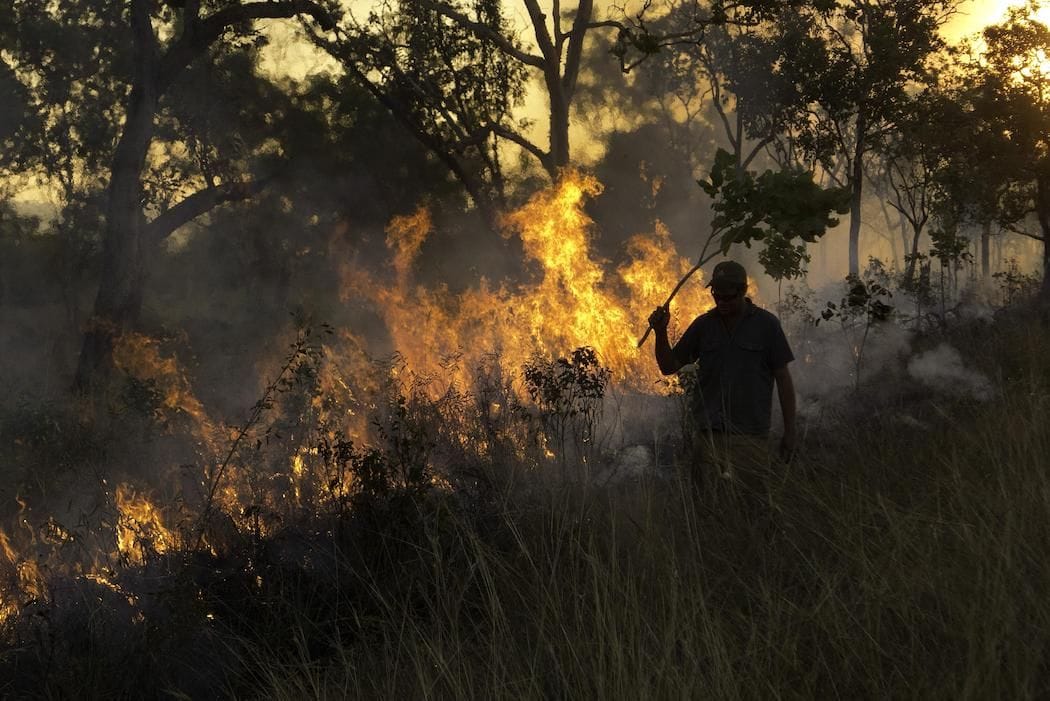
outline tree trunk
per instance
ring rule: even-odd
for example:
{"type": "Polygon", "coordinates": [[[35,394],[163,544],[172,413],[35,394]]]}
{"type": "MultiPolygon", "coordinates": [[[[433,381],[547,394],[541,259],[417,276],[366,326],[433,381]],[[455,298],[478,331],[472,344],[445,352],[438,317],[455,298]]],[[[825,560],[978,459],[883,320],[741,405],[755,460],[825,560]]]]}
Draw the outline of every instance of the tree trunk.
{"type": "Polygon", "coordinates": [[[1038,296],[1040,304],[1045,308],[1050,307],[1050,181],[1043,177],[1038,177],[1036,185],[1036,200],[1035,207],[1042,237],[1043,249],[1043,276],[1038,296]]]}
{"type": "Polygon", "coordinates": [[[1039,294],[1039,299],[1044,306],[1050,305],[1050,238],[1047,238],[1050,232],[1044,233],[1043,248],[1043,276],[1039,294]]]}
{"type": "Polygon", "coordinates": [[[865,150],[865,132],[866,126],[864,116],[859,114],[856,122],[857,138],[854,150],[851,177],[851,203],[849,241],[849,276],[859,277],[859,243],[861,227],[861,210],[864,168],[863,170],[863,157],[865,150]]]}
{"type": "Polygon", "coordinates": [[[980,249],[981,271],[982,278],[986,283],[990,278],[990,249],[991,227],[991,221],[986,221],[983,225],[980,240],[980,249]]]}
{"type": "Polygon", "coordinates": [[[913,235],[910,247],[909,257],[905,272],[905,281],[910,284],[914,278],[914,274],[917,263],[918,250],[922,231],[922,227],[918,226],[913,226],[913,235]]]}
{"type": "Polygon", "coordinates": [[[547,169],[552,179],[556,179],[560,170],[570,163],[569,124],[569,103],[562,88],[558,73],[547,72],[546,81],[549,94],[550,110],[550,159],[547,169]]]}
{"type": "Polygon", "coordinates": [[[177,4],[185,9],[180,14],[181,31],[162,54],[152,24],[154,0],[131,0],[130,23],[134,48],[134,72],[124,123],[111,168],[103,246],[101,278],[92,318],[85,333],[74,381],[74,391],[87,391],[111,365],[113,340],[137,321],[141,310],[146,276],[147,249],[155,247],[158,238],[145,236],[141,177],[154,132],[154,120],[161,94],[193,60],[222,38],[229,28],[259,19],[291,18],[299,14],[310,14],[322,27],[331,28],[331,20],[320,6],[308,0],[231,5],[201,19],[199,0],[177,4]]]}
{"type": "Polygon", "coordinates": [[[906,217],[902,214],[898,213],[899,218],[898,225],[902,248],[906,257],[908,254],[909,243],[908,232],[908,222],[906,217]]]}
{"type": "Polygon", "coordinates": [[[146,243],[141,235],[143,216],[141,209],[141,174],[153,133],[153,121],[158,99],[155,83],[151,76],[145,76],[131,90],[124,131],[116,150],[109,189],[100,284],[91,321],[85,334],[75,378],[75,388],[82,391],[90,388],[98,372],[107,370],[110,363],[113,339],[137,322],[141,308],[146,271],[144,247],[146,243]]]}
{"type": "Polygon", "coordinates": [[[136,46],[136,68],[132,88],[129,95],[124,127],[114,155],[109,186],[100,284],[93,315],[85,334],[74,382],[75,390],[85,391],[93,384],[99,372],[109,369],[113,339],[137,321],[141,308],[145,276],[144,242],[140,230],[143,223],[141,204],[141,175],[154,131],[154,118],[159,98],[156,45],[150,18],[151,3],[137,0],[133,3],[131,20],[136,46]]]}

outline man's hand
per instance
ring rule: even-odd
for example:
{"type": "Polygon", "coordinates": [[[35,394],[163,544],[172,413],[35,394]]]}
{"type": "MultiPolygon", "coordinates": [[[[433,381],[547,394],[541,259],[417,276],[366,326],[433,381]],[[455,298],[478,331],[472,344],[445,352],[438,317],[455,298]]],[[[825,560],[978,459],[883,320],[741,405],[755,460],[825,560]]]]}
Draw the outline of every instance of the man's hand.
{"type": "Polygon", "coordinates": [[[662,374],[667,375],[677,372],[681,368],[682,364],[675,355],[670,345],[667,332],[670,319],[669,308],[665,305],[656,308],[649,316],[649,323],[655,334],[655,357],[662,374]]]}
{"type": "Polygon", "coordinates": [[[667,306],[659,306],[651,313],[648,320],[651,327],[655,332],[666,334],[670,319],[670,314],[667,306]]]}

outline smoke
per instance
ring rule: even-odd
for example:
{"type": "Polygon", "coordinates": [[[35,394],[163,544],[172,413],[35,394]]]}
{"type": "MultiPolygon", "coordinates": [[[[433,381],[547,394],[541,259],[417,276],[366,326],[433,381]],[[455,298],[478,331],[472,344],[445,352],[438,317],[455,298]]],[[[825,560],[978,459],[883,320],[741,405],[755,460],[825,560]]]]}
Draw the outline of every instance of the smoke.
{"type": "Polygon", "coordinates": [[[912,357],[907,366],[908,375],[933,390],[943,394],[962,397],[969,396],[982,401],[990,399],[992,395],[992,384],[982,373],[965,366],[960,352],[945,341],[934,348],[912,357]]]}

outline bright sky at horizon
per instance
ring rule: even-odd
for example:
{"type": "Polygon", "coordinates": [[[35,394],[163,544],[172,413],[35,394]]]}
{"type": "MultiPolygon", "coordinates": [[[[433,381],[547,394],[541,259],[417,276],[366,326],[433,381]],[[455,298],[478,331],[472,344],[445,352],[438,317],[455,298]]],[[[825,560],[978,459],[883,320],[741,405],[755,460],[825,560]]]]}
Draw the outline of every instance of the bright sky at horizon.
{"type": "MultiPolygon", "coordinates": [[[[272,75],[282,75],[298,79],[332,69],[335,64],[307,43],[296,37],[292,28],[285,22],[274,22],[268,27],[274,42],[264,51],[263,70],[272,75]]],[[[945,26],[944,33],[949,42],[955,42],[977,33],[986,26],[994,23],[1005,16],[1008,7],[1024,3],[1013,0],[965,0],[954,17],[945,26]]],[[[532,119],[534,136],[541,141],[546,127],[546,98],[542,90],[529,91],[522,113],[532,119]]],[[[575,145],[576,156],[584,163],[601,157],[602,150],[584,126],[576,124],[571,137],[575,145]]],[[[527,13],[521,0],[509,0],[507,4],[509,20],[518,27],[521,40],[528,43],[532,37],[527,13]]],[[[368,10],[372,0],[350,0],[350,5],[362,18],[368,10]]],[[[622,0],[598,0],[596,16],[602,18],[609,5],[623,5],[622,0]]],[[[552,4],[550,0],[540,2],[548,11],[552,4]]],[[[1048,16],[1050,21],[1050,11],[1044,11],[1048,16]]]]}
{"type": "MultiPolygon", "coordinates": [[[[969,0],[961,5],[958,13],[947,25],[944,32],[949,41],[955,41],[977,33],[986,26],[993,24],[1004,18],[1009,8],[1023,5],[1024,1],[1010,0],[969,0]]],[[[1043,22],[1050,22],[1050,8],[1044,8],[1037,14],[1043,22]]]]}
{"type": "MultiPolygon", "coordinates": [[[[298,35],[295,26],[285,21],[273,21],[263,23],[263,30],[271,36],[272,42],[263,52],[263,71],[271,75],[289,76],[294,80],[331,69],[334,64],[298,35]]],[[[967,0],[945,27],[945,38],[953,42],[978,32],[984,27],[1004,17],[1008,7],[1024,3],[1010,0],[967,0]]],[[[536,136],[542,142],[542,132],[546,129],[544,117],[547,102],[541,90],[531,90],[522,114],[534,117],[536,136]]],[[[594,142],[593,136],[581,125],[575,129],[572,137],[577,146],[577,154],[585,161],[600,157],[601,150],[594,142]]],[[[521,3],[511,0],[509,4],[512,8],[511,19],[521,26],[521,38],[526,41],[531,36],[527,31],[527,17],[521,3]]],[[[40,188],[29,186],[17,193],[15,200],[26,203],[40,203],[49,199],[40,188]]],[[[350,4],[364,13],[373,0],[349,0],[350,4]]],[[[598,7],[607,7],[623,0],[598,0],[598,7]]],[[[1050,8],[1040,12],[1041,19],[1050,23],[1050,8]]],[[[550,8],[551,0],[541,3],[550,8]]],[[[603,16],[600,9],[597,16],[603,16]]]]}
{"type": "MultiPolygon", "coordinates": [[[[270,21],[268,29],[274,40],[272,45],[264,51],[265,70],[273,74],[289,75],[297,79],[330,68],[332,63],[306,42],[298,39],[285,21],[270,21]]],[[[944,31],[946,38],[953,42],[977,33],[984,27],[1005,17],[1008,7],[1023,5],[1023,0],[965,0],[954,17],[946,25],[944,31]]],[[[520,27],[523,40],[527,40],[531,37],[526,30],[528,19],[522,4],[515,4],[511,1],[509,16],[520,27]]],[[[367,11],[371,0],[353,0],[350,4],[362,13],[367,11]]],[[[1050,7],[1040,11],[1041,18],[1050,23],[1050,7]]],[[[598,5],[607,7],[619,0],[599,0],[598,5]]],[[[542,4],[550,6],[550,0],[542,4]]]]}

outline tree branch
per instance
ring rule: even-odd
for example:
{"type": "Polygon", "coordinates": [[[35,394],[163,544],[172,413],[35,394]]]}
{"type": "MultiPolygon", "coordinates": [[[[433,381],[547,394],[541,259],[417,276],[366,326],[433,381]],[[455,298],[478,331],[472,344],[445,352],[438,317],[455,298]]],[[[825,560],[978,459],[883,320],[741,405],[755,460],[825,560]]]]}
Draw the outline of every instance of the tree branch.
{"type": "Polygon", "coordinates": [[[264,0],[230,6],[217,11],[206,18],[186,23],[183,31],[162,57],[158,79],[161,92],[171,85],[183,69],[225,33],[237,25],[261,19],[286,19],[301,15],[309,15],[326,31],[335,30],[335,22],[322,6],[312,0],[264,0]]]}
{"type": "Polygon", "coordinates": [[[462,27],[471,31],[480,39],[490,42],[505,54],[527,65],[542,69],[544,65],[544,58],[530,54],[516,46],[507,38],[489,25],[472,20],[467,16],[442,3],[435,0],[415,0],[422,5],[446,17],[462,27]]]}
{"type": "MultiPolygon", "coordinates": [[[[422,144],[437,156],[453,175],[464,187],[476,206],[487,220],[494,221],[494,215],[491,199],[476,178],[471,175],[464,166],[442,141],[426,131],[417,121],[410,118],[412,113],[408,106],[384,91],[369,79],[368,75],[359,68],[354,61],[342,60],[343,65],[354,77],[357,83],[365,88],[373,97],[378,102],[422,144]]],[[[341,55],[333,45],[329,50],[336,51],[335,55],[341,55]]]]}
{"type": "Polygon", "coordinates": [[[215,187],[210,187],[190,195],[165,211],[146,225],[145,235],[148,244],[157,245],[181,227],[224,203],[249,199],[259,193],[270,183],[272,178],[249,182],[237,182],[215,187]]]}
{"type": "Polygon", "coordinates": [[[743,160],[741,167],[746,170],[756,157],[776,138],[775,134],[768,134],[756,143],[747,156],[743,160]]]}
{"type": "Polygon", "coordinates": [[[131,7],[131,25],[134,35],[135,46],[141,52],[136,58],[136,70],[142,73],[149,73],[155,69],[158,49],[158,43],[152,25],[150,17],[153,10],[153,0],[133,0],[131,7]]]}
{"type": "MultiPolygon", "coordinates": [[[[555,66],[560,64],[560,57],[557,53],[546,24],[546,17],[540,8],[537,0],[523,0],[529,14],[539,48],[547,64],[555,66]]],[[[543,63],[539,67],[543,67],[543,63]]]]}
{"type": "Polygon", "coordinates": [[[584,41],[590,19],[593,13],[593,0],[580,0],[576,17],[569,35],[565,67],[562,79],[562,84],[567,100],[570,100],[576,86],[579,73],[584,41]]]}
{"type": "Polygon", "coordinates": [[[1047,240],[1042,236],[1033,234],[1023,229],[1018,228],[1015,224],[1005,224],[1000,221],[1000,225],[1003,229],[1019,235],[1025,236],[1038,241],[1044,242],[1047,240]]]}
{"type": "Polygon", "coordinates": [[[551,154],[542,150],[542,149],[517,132],[503,126],[497,124],[492,126],[492,130],[496,135],[509,141],[519,146],[537,158],[546,170],[551,171],[553,166],[551,160],[551,154]]]}

